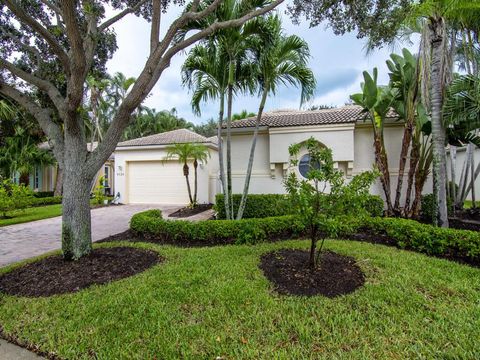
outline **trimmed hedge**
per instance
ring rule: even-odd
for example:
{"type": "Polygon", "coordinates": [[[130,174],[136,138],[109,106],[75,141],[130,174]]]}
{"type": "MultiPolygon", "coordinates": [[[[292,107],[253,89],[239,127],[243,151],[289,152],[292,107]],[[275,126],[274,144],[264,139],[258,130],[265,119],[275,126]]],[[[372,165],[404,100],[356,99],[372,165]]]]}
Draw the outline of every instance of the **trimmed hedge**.
{"type": "Polygon", "coordinates": [[[163,220],[160,210],[150,210],[134,215],[129,223],[131,229],[142,234],[148,238],[153,237],[163,242],[184,245],[241,244],[252,244],[275,239],[284,239],[301,235],[303,231],[302,226],[294,216],[284,216],[256,219],[243,219],[239,221],[229,220],[210,220],[195,222],[180,220],[163,220]]]}
{"type": "MultiPolygon", "coordinates": [[[[412,220],[393,218],[369,217],[340,217],[326,220],[324,224],[325,231],[324,235],[330,238],[355,239],[390,245],[435,256],[461,260],[474,264],[480,264],[480,234],[474,231],[438,228],[412,220]]],[[[294,215],[256,219],[244,219],[239,221],[225,220],[209,220],[196,222],[163,220],[160,210],[150,210],[133,216],[130,223],[130,228],[148,238],[171,244],[186,245],[253,244],[266,241],[306,236],[303,226],[294,215]]]]}
{"type": "MultiPolygon", "coordinates": [[[[244,219],[251,218],[262,218],[288,215],[292,214],[290,205],[285,194],[249,194],[243,216],[244,219]]],[[[376,195],[361,196],[357,199],[343,199],[344,206],[348,206],[349,202],[356,201],[361,201],[363,206],[371,216],[383,216],[384,203],[381,197],[376,195]]],[[[217,194],[216,196],[214,209],[217,213],[217,218],[222,220],[226,218],[223,194],[217,194]]],[[[241,194],[232,194],[233,202],[234,212],[236,215],[241,199],[241,194]]]]}
{"type": "Polygon", "coordinates": [[[34,197],[38,198],[53,197],[54,197],[54,192],[52,191],[37,191],[39,192],[34,192],[34,197]]]}
{"type": "Polygon", "coordinates": [[[62,197],[60,196],[53,197],[41,197],[40,198],[34,197],[29,200],[29,207],[35,207],[51,205],[57,204],[61,204],[62,202],[62,197]]]}

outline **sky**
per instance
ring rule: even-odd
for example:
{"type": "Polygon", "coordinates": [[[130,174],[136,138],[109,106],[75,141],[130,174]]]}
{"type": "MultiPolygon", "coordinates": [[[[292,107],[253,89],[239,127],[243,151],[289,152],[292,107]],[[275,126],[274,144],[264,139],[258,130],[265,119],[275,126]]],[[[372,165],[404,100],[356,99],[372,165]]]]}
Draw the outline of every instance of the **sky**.
{"type": "MultiPolygon", "coordinates": [[[[348,101],[350,95],[359,91],[363,70],[371,71],[376,66],[379,70],[379,83],[384,84],[388,83],[388,71],[385,63],[393,49],[384,48],[366,55],[365,40],[356,38],[355,34],[338,36],[324,26],[310,28],[308,22],[304,20],[298,26],[292,23],[283,5],[278,11],[282,17],[286,35],[295,34],[303,38],[309,45],[311,56],[309,64],[315,75],[317,82],[315,98],[303,106],[320,105],[342,106],[348,101]]],[[[218,113],[218,104],[214,101],[202,104],[200,117],[194,115],[190,104],[191,94],[188,89],[182,87],[180,71],[187,52],[176,54],[172,61],[170,67],[164,72],[144,104],[159,111],[177,108],[178,115],[195,124],[203,123],[210,118],[216,118],[218,113]]],[[[131,15],[114,25],[117,36],[117,44],[119,48],[107,65],[109,73],[121,72],[128,76],[138,76],[147,58],[149,51],[149,24],[143,19],[131,15]]],[[[300,105],[300,90],[294,87],[282,87],[276,94],[269,97],[265,107],[266,111],[282,109],[298,109],[300,105]]],[[[256,113],[260,101],[259,97],[244,96],[234,99],[233,113],[245,110],[256,113]]],[[[162,35],[167,27],[179,14],[181,9],[173,6],[162,18],[162,35]]]]}

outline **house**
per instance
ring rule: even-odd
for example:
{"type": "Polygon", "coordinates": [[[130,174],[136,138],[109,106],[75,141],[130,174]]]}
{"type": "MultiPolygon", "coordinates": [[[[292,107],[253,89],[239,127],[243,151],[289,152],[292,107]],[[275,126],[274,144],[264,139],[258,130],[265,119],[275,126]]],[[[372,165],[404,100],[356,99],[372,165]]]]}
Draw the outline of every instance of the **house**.
{"type": "MultiPolygon", "coordinates": [[[[218,191],[218,150],[216,137],[208,138],[186,129],[180,129],[167,132],[130,140],[119,143],[115,151],[115,192],[119,194],[121,203],[147,204],[151,203],[160,204],[174,204],[185,205],[189,203],[186,182],[183,172],[183,164],[176,159],[165,160],[168,146],[178,143],[201,143],[208,147],[210,158],[207,163],[200,164],[198,171],[198,203],[214,202],[215,195],[218,191]]],[[[193,158],[190,164],[190,181],[193,189],[193,158]]]]}
{"type": "MultiPolygon", "coordinates": [[[[32,190],[40,192],[53,192],[55,189],[57,177],[58,167],[55,163],[54,165],[40,165],[36,166],[33,172],[29,176],[29,185],[32,190]]],[[[92,186],[92,191],[95,187],[100,185],[100,179],[104,177],[105,194],[114,195],[114,179],[113,175],[114,163],[113,153],[98,172],[95,178],[94,183],[92,186]]],[[[42,149],[48,150],[51,146],[47,141],[37,145],[42,149]]],[[[92,151],[96,149],[98,142],[87,143],[88,150],[92,151]]],[[[18,173],[12,180],[18,184],[19,180],[18,173]]]]}
{"type": "MultiPolygon", "coordinates": [[[[254,194],[271,193],[285,193],[283,182],[289,166],[290,157],[288,149],[291,144],[304,142],[311,137],[315,138],[321,145],[331,149],[335,166],[343,172],[347,179],[364,171],[371,170],[375,161],[371,124],[366,120],[361,107],[353,105],[338,108],[310,111],[286,110],[274,111],[266,113],[261,118],[250,186],[250,193],[254,194]]],[[[241,193],[243,189],[255,121],[254,117],[232,122],[232,184],[234,193],[241,193]]],[[[384,130],[385,142],[389,163],[392,189],[394,195],[398,176],[398,166],[404,129],[404,122],[398,121],[393,112],[389,114],[384,130]]],[[[300,177],[308,161],[305,148],[299,155],[299,165],[295,170],[300,177]]],[[[372,187],[372,194],[384,195],[381,185],[378,180],[372,187]]],[[[425,192],[432,192],[431,178],[424,187],[425,192]]]]}

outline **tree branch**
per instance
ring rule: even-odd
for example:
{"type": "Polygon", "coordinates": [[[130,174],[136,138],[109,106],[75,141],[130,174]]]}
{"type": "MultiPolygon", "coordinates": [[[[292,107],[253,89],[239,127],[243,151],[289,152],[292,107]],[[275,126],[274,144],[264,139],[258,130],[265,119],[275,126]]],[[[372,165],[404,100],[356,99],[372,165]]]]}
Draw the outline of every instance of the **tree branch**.
{"type": "Polygon", "coordinates": [[[52,2],[48,0],[40,0],[40,1],[57,15],[60,16],[62,13],[59,7],[57,6],[52,2]]]}
{"type": "Polygon", "coordinates": [[[8,31],[4,29],[0,29],[1,32],[5,34],[5,36],[9,38],[14,42],[20,47],[25,49],[25,51],[29,51],[34,54],[34,55],[37,60],[37,66],[38,64],[39,66],[42,61],[42,56],[39,51],[39,50],[32,46],[27,43],[29,42],[23,41],[19,37],[10,31],[8,31]]]}
{"type": "Polygon", "coordinates": [[[17,67],[13,64],[5,60],[0,58],[0,67],[8,70],[12,74],[19,77],[28,83],[37,87],[41,90],[48,94],[48,95],[61,115],[65,112],[65,100],[58,90],[53,84],[46,80],[39,78],[34,75],[23,70],[17,67]]]}
{"type": "Polygon", "coordinates": [[[148,0],[142,0],[134,6],[130,8],[128,8],[122,11],[116,15],[102,23],[98,28],[101,33],[103,31],[115,23],[120,20],[128,14],[136,12],[141,6],[145,4],[148,0]]]}
{"type": "Polygon", "coordinates": [[[60,163],[63,159],[63,152],[64,144],[62,131],[59,125],[52,121],[52,110],[42,108],[34,102],[31,98],[15,88],[15,87],[0,80],[0,93],[12,99],[29,112],[33,116],[35,117],[45,133],[54,143],[54,148],[55,156],[60,163]]]}
{"type": "Polygon", "coordinates": [[[161,0],[153,0],[152,5],[153,6],[152,19],[150,39],[150,54],[152,54],[158,46],[160,33],[161,10],[161,0]]]}
{"type": "Polygon", "coordinates": [[[33,30],[39,34],[49,45],[52,49],[54,53],[58,56],[61,63],[67,75],[70,74],[70,67],[69,60],[67,54],[52,34],[37,21],[32,17],[26,13],[24,11],[18,3],[14,0],[4,0],[4,2],[13,14],[17,17],[19,21],[29,26],[33,30]]]}

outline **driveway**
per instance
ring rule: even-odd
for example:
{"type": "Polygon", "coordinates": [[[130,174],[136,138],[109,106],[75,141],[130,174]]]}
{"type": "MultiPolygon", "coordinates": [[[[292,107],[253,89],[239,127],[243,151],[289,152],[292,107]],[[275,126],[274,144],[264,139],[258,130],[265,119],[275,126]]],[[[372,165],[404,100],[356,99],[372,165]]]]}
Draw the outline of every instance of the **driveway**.
{"type": "MultiPolygon", "coordinates": [[[[47,252],[61,248],[61,217],[56,217],[27,223],[0,227],[0,267],[46,253],[47,252]]],[[[95,209],[91,210],[92,224],[92,237],[93,241],[97,241],[106,237],[128,230],[130,218],[136,213],[146,210],[156,208],[161,209],[165,216],[167,216],[180,207],[176,206],[152,205],[122,205],[120,206],[113,206],[95,209]]]]}

